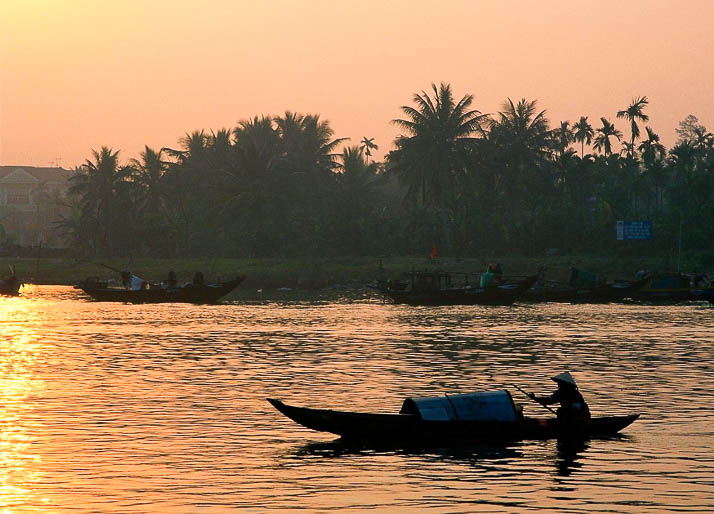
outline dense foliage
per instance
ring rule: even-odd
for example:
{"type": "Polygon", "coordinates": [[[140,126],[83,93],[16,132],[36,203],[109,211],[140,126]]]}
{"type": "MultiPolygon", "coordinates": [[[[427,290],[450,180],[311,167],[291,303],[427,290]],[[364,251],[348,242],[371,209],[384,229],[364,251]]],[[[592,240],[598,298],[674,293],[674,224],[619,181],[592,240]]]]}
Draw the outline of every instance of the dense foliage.
{"type": "Polygon", "coordinates": [[[72,248],[84,255],[139,256],[200,256],[387,255],[425,254],[436,244],[442,254],[473,255],[492,253],[537,255],[550,247],[568,251],[607,252],[624,246],[615,240],[615,220],[653,220],[655,236],[646,249],[667,251],[677,245],[681,228],[686,249],[711,249],[714,232],[714,137],[691,115],[679,124],[677,144],[667,151],[647,123],[647,97],[636,98],[615,116],[627,120],[626,136],[605,116],[593,127],[583,115],[574,125],[566,120],[553,128],[536,101],[508,99],[496,115],[486,115],[473,108],[474,98],[469,94],[457,101],[448,83],[413,96],[413,105],[402,106],[403,117],[392,122],[402,130],[383,163],[369,159],[378,147],[372,138],[363,138],[360,146],[347,146],[319,116],[288,112],[278,117],[258,117],[240,121],[233,130],[187,133],[177,149],[145,149],[138,158],[121,165],[117,151],[104,147],[77,169],[71,181],[72,216],[63,220],[72,248]]]}

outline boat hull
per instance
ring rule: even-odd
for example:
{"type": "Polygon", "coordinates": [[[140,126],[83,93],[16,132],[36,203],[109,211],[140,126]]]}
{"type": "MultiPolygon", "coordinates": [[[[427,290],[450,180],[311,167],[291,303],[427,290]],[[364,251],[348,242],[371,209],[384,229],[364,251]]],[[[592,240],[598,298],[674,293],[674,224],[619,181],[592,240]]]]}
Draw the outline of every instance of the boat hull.
{"type": "Polygon", "coordinates": [[[237,287],[246,277],[242,276],[236,279],[218,284],[204,285],[196,285],[190,284],[184,287],[172,289],[152,288],[154,289],[132,290],[117,288],[97,288],[81,287],[79,288],[96,301],[109,302],[118,302],[139,304],[144,303],[186,303],[207,304],[214,303],[237,287]]]}
{"type": "Polygon", "coordinates": [[[506,306],[511,305],[520,297],[534,284],[536,277],[534,276],[516,283],[480,288],[465,287],[455,288],[450,288],[428,291],[415,291],[408,289],[394,289],[386,287],[375,287],[376,290],[396,304],[404,304],[416,306],[478,305],[506,306]]]}
{"type": "Polygon", "coordinates": [[[618,416],[593,418],[588,422],[576,425],[563,423],[557,419],[525,418],[515,422],[456,421],[426,421],[414,414],[380,414],[360,413],[308,408],[291,406],[275,399],[267,399],[277,410],[297,423],[313,430],[336,434],[347,440],[393,442],[433,442],[441,444],[455,441],[467,442],[511,441],[529,439],[606,437],[614,435],[635,421],[640,415],[618,416]]]}

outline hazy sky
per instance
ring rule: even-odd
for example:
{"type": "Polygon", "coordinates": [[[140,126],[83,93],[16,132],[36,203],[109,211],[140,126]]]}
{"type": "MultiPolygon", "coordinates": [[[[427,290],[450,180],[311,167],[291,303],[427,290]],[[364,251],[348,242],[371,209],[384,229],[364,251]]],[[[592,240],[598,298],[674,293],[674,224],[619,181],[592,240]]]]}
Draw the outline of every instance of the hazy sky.
{"type": "Polygon", "coordinates": [[[506,97],[537,99],[553,124],[587,115],[594,125],[602,115],[612,119],[627,137],[629,130],[624,120],[615,120],[616,111],[627,106],[634,96],[648,95],[651,125],[669,147],[676,139],[675,127],[687,114],[694,113],[711,132],[714,128],[714,0],[534,1],[310,0],[197,1],[171,0],[0,0],[0,164],[46,166],[60,158],[62,167],[78,166],[103,144],[121,150],[122,161],[137,156],[145,144],[155,148],[175,146],[182,135],[195,129],[233,128],[239,120],[259,114],[281,114],[286,110],[319,114],[330,122],[338,137],[349,137],[355,145],[364,136],[376,138],[380,156],[391,148],[397,129],[389,123],[416,92],[430,87],[431,82],[451,82],[457,97],[473,93],[477,110],[496,113],[506,97]]]}

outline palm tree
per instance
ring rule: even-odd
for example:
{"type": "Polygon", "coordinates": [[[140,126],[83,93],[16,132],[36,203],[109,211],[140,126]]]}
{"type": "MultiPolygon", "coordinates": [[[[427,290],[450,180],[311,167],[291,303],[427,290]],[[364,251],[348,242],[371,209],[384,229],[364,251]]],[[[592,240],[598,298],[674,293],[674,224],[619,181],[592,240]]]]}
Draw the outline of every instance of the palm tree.
{"type": "MultiPolygon", "coordinates": [[[[545,110],[538,110],[537,100],[529,101],[524,98],[515,104],[509,97],[499,113],[499,119],[491,126],[490,135],[498,150],[504,193],[508,205],[505,224],[510,226],[509,231],[520,231],[524,241],[528,241],[530,251],[534,251],[538,215],[547,205],[547,195],[551,193],[553,184],[549,149],[552,148],[553,133],[549,128],[545,110]]],[[[561,142],[570,139],[569,128],[566,124],[555,132],[561,142]]],[[[564,148],[562,154],[566,153],[564,148]]]]}
{"type": "Polygon", "coordinates": [[[163,178],[169,163],[161,159],[165,149],[155,151],[146,144],[144,151],[140,153],[140,160],[134,159],[130,160],[131,167],[135,170],[134,177],[134,181],[140,185],[144,190],[146,194],[146,205],[152,208],[157,208],[161,203],[163,178]]]}
{"type": "Polygon", "coordinates": [[[552,131],[555,145],[561,157],[562,157],[570,144],[575,140],[573,131],[570,127],[570,123],[566,120],[561,122],[560,127],[552,131]]]}
{"type": "Polygon", "coordinates": [[[371,239],[366,229],[368,225],[369,213],[374,210],[379,186],[383,184],[384,176],[377,173],[378,167],[376,162],[368,163],[363,147],[351,146],[343,149],[338,168],[336,187],[334,191],[332,212],[336,215],[334,219],[336,222],[334,226],[335,238],[341,247],[354,255],[359,253],[369,246],[371,239]]]}
{"type": "Polygon", "coordinates": [[[123,218],[123,214],[119,206],[121,185],[128,175],[130,169],[120,167],[118,161],[119,150],[115,152],[104,145],[99,151],[92,150],[93,160],[86,160],[84,164],[77,169],[75,174],[70,178],[69,197],[77,197],[80,214],[79,225],[87,232],[81,236],[86,238],[94,251],[100,250],[106,245],[111,253],[117,234],[115,230],[123,218]]]}
{"type": "Polygon", "coordinates": [[[290,156],[289,168],[293,171],[315,177],[323,177],[331,175],[336,167],[336,147],[349,138],[341,138],[333,139],[334,132],[327,121],[321,121],[319,115],[304,115],[287,111],[284,116],[274,118],[278,133],[285,147],[286,154],[290,156]]]}
{"type": "Polygon", "coordinates": [[[209,140],[209,136],[205,135],[203,130],[197,130],[190,133],[187,133],[178,140],[182,148],[181,150],[177,150],[169,148],[163,148],[162,151],[166,151],[167,154],[175,158],[182,163],[192,158],[199,158],[205,153],[209,140]]]}
{"type": "Polygon", "coordinates": [[[596,129],[597,134],[594,139],[594,148],[599,151],[602,149],[606,157],[610,155],[612,152],[610,137],[615,137],[619,142],[622,137],[622,132],[615,128],[615,126],[604,117],[601,118],[602,127],[596,129]]]}
{"type": "Polygon", "coordinates": [[[645,106],[648,104],[648,98],[645,96],[637,98],[634,98],[629,106],[625,109],[617,112],[617,118],[623,118],[629,120],[631,125],[630,157],[634,160],[634,142],[640,135],[640,130],[637,124],[637,121],[647,122],[650,118],[643,111],[645,106]]]}
{"type": "Polygon", "coordinates": [[[374,138],[367,138],[366,136],[362,138],[360,146],[367,158],[367,162],[369,162],[369,158],[372,154],[371,151],[372,149],[377,150],[379,146],[374,143],[374,138]]]}
{"type": "Polygon", "coordinates": [[[445,204],[447,193],[454,193],[453,182],[456,175],[463,172],[467,148],[473,140],[472,135],[481,127],[481,123],[486,116],[475,110],[470,108],[473,102],[473,95],[466,95],[455,103],[450,84],[442,83],[438,86],[432,83],[433,98],[425,91],[413,94],[413,101],[417,106],[401,106],[405,118],[391,121],[406,133],[395,138],[396,149],[388,155],[390,170],[394,172],[400,181],[408,186],[407,197],[421,202],[423,206],[430,205],[441,206],[445,204]]]}
{"type": "Polygon", "coordinates": [[[645,165],[649,165],[655,161],[663,159],[666,153],[666,149],[663,144],[660,143],[660,138],[650,127],[646,127],[647,138],[638,147],[642,155],[645,165]]]}
{"type": "Polygon", "coordinates": [[[221,214],[237,232],[235,239],[249,243],[241,245],[248,248],[250,254],[267,251],[274,251],[276,242],[280,240],[275,227],[285,225],[274,220],[284,218],[286,207],[284,202],[288,195],[289,183],[281,179],[279,168],[283,150],[280,138],[271,117],[264,116],[256,118],[241,120],[233,131],[235,140],[233,162],[234,166],[227,168],[222,183],[222,195],[225,199],[221,205],[221,214]],[[271,231],[264,228],[269,225],[275,228],[271,231]]]}
{"type": "Polygon", "coordinates": [[[588,116],[581,116],[579,121],[573,125],[574,135],[574,140],[581,143],[581,159],[584,158],[584,143],[590,145],[592,141],[594,135],[594,131],[592,127],[588,122],[588,116]]]}
{"type": "MultiPolygon", "coordinates": [[[[507,148],[511,156],[520,159],[526,158],[530,159],[544,157],[546,152],[549,134],[548,127],[548,121],[545,110],[537,111],[537,100],[527,101],[524,97],[516,105],[509,97],[504,104],[497,120],[491,130],[497,136],[499,143],[507,148]]],[[[562,138],[569,139],[568,121],[564,123],[566,130],[562,138]]]]}

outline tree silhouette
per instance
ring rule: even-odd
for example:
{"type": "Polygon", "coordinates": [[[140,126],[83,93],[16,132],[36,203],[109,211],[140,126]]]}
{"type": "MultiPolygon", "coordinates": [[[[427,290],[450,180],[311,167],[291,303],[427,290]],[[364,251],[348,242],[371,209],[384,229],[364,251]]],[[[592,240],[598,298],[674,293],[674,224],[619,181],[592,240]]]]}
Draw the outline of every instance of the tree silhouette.
{"type": "Polygon", "coordinates": [[[604,117],[601,117],[602,126],[595,131],[597,134],[594,140],[594,148],[599,151],[603,150],[606,157],[612,153],[612,149],[610,139],[611,137],[615,137],[619,142],[622,137],[622,132],[615,128],[615,126],[604,117]]]}
{"type": "Polygon", "coordinates": [[[472,136],[480,127],[485,116],[478,111],[470,108],[473,102],[473,95],[466,95],[455,103],[450,84],[442,83],[438,86],[432,84],[433,98],[423,91],[412,96],[416,107],[402,105],[401,109],[405,115],[405,119],[395,119],[391,121],[407,134],[398,136],[395,141],[396,150],[389,154],[390,168],[408,188],[407,197],[417,200],[421,199],[421,205],[443,206],[446,202],[445,195],[452,190],[456,176],[464,170],[467,147],[472,141],[472,136]]]}
{"type": "Polygon", "coordinates": [[[369,162],[369,159],[372,155],[371,150],[376,150],[380,147],[374,143],[374,138],[367,138],[366,136],[362,138],[360,146],[364,153],[367,158],[367,162],[369,162]]]}
{"type": "Polygon", "coordinates": [[[573,125],[574,135],[574,140],[581,143],[581,159],[584,158],[584,143],[590,145],[592,141],[594,135],[594,131],[592,127],[588,122],[588,116],[581,116],[579,121],[573,125]]]}
{"type": "Polygon", "coordinates": [[[647,122],[649,119],[648,115],[644,114],[644,109],[648,102],[646,95],[632,100],[631,104],[625,109],[617,112],[617,118],[622,118],[627,119],[630,123],[631,128],[630,153],[631,159],[634,159],[635,140],[639,138],[640,134],[640,130],[637,124],[637,121],[647,122]]]}

